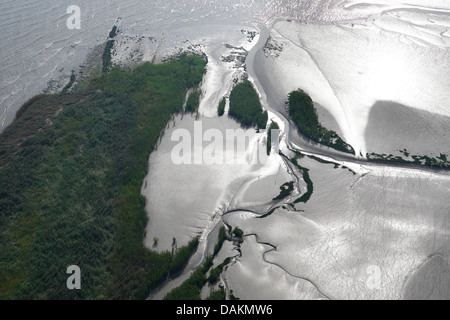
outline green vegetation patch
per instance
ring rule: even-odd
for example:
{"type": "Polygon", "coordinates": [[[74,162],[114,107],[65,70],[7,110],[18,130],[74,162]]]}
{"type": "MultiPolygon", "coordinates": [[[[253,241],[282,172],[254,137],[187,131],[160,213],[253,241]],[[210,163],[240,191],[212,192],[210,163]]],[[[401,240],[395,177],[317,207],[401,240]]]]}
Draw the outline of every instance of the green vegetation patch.
{"type": "Polygon", "coordinates": [[[220,285],[218,290],[213,290],[209,297],[208,296],[207,300],[217,301],[221,301],[226,300],[226,292],[224,287],[220,285]]]}
{"type": "Polygon", "coordinates": [[[259,129],[265,129],[267,125],[268,115],[266,111],[263,111],[258,95],[252,84],[248,81],[244,81],[244,82],[237,84],[233,89],[230,95],[230,101],[229,116],[237,121],[247,128],[254,127],[256,126],[259,129]]]}
{"type": "Polygon", "coordinates": [[[342,152],[355,154],[354,149],[340,138],[336,132],[324,128],[319,122],[318,115],[311,98],[308,94],[301,90],[290,92],[288,99],[289,115],[295,123],[300,133],[312,140],[342,152]]]}
{"type": "Polygon", "coordinates": [[[202,268],[198,268],[185,282],[178,287],[170,291],[164,298],[164,300],[185,300],[189,301],[196,300],[201,300],[200,292],[202,287],[206,284],[207,280],[205,275],[202,271],[202,268]]]}
{"type": "Polygon", "coordinates": [[[237,227],[236,226],[232,233],[233,235],[234,236],[239,239],[242,240],[244,233],[244,231],[237,227]]]}
{"type": "Polygon", "coordinates": [[[277,123],[272,121],[271,124],[268,129],[267,136],[267,155],[270,155],[272,146],[272,130],[278,130],[280,129],[278,124],[277,123]]]}
{"type": "Polygon", "coordinates": [[[294,204],[301,203],[306,203],[311,197],[313,193],[314,189],[313,183],[309,175],[309,169],[303,167],[298,163],[297,159],[298,157],[294,158],[292,158],[291,161],[294,165],[302,171],[304,180],[307,185],[307,191],[300,197],[293,202],[294,204]]]}
{"type": "Polygon", "coordinates": [[[281,200],[292,194],[292,193],[294,189],[294,183],[293,181],[283,184],[280,188],[280,193],[277,197],[273,198],[274,201],[279,200],[281,200]]]}
{"type": "MultiPolygon", "coordinates": [[[[218,241],[212,256],[207,257],[203,265],[196,269],[191,276],[178,287],[171,290],[164,298],[164,300],[201,300],[201,290],[208,282],[212,284],[217,282],[224,267],[231,262],[231,258],[225,259],[223,263],[210,271],[210,276],[206,278],[206,275],[213,265],[214,258],[218,253],[227,237],[226,233],[226,229],[223,225],[219,230],[218,241]]],[[[226,300],[226,293],[223,287],[220,286],[218,291],[213,291],[207,300],[226,300]]]]}
{"type": "Polygon", "coordinates": [[[181,248],[174,257],[170,252],[156,253],[142,245],[147,219],[141,187],[148,170],[148,156],[154,149],[162,132],[174,113],[181,112],[187,91],[201,83],[206,62],[199,56],[182,56],[168,63],[156,65],[147,63],[130,72],[116,68],[84,85],[84,89],[75,93],[39,96],[32,100],[21,109],[12,125],[0,137],[0,144],[4,153],[0,158],[0,299],[145,299],[152,289],[164,282],[170,271],[177,272],[185,265],[199,240],[195,238],[186,249],[181,248]],[[66,268],[72,264],[80,266],[82,290],[68,290],[66,268]]]}
{"type": "Polygon", "coordinates": [[[218,242],[215,246],[214,248],[214,252],[213,254],[214,256],[218,254],[218,253],[221,249],[223,245],[223,244],[227,237],[226,233],[226,229],[223,225],[219,230],[218,242]]]}
{"type": "Polygon", "coordinates": [[[194,90],[189,96],[187,101],[186,104],[185,111],[190,113],[194,113],[198,111],[199,106],[200,102],[200,94],[198,90],[194,90]]]}
{"type": "Polygon", "coordinates": [[[171,262],[169,268],[169,273],[172,275],[176,275],[183,271],[183,270],[187,264],[189,259],[196,251],[198,247],[199,241],[199,237],[197,237],[190,241],[188,245],[179,249],[178,249],[171,262]]]}
{"type": "Polygon", "coordinates": [[[384,163],[389,164],[389,163],[413,165],[417,165],[425,167],[444,169],[450,169],[450,163],[447,159],[447,155],[441,153],[440,156],[435,157],[415,155],[411,155],[406,149],[400,151],[407,157],[411,156],[413,160],[409,160],[405,159],[400,156],[395,156],[391,154],[390,155],[382,154],[371,153],[366,155],[368,161],[373,162],[384,163]]]}
{"type": "Polygon", "coordinates": [[[223,116],[225,112],[226,102],[226,98],[224,97],[220,102],[218,106],[218,115],[219,117],[223,116]]]}
{"type": "Polygon", "coordinates": [[[223,271],[224,267],[230,263],[231,262],[231,258],[226,258],[220,265],[210,271],[210,275],[208,278],[208,282],[211,284],[216,284],[219,279],[220,275],[223,271]]]}

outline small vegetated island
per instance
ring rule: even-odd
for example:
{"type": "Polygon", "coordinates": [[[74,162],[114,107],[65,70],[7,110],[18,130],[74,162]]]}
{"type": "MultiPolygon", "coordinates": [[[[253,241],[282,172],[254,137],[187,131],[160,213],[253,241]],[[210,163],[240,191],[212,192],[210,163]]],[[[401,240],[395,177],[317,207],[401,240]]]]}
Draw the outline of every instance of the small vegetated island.
{"type": "MultiPolygon", "coordinates": [[[[156,146],[161,134],[174,114],[183,112],[183,102],[188,91],[198,87],[204,75],[206,62],[203,56],[184,55],[162,64],[146,63],[129,72],[118,67],[107,68],[97,77],[88,77],[69,93],[65,89],[61,94],[36,96],[20,108],[15,120],[0,136],[0,299],[145,299],[152,289],[164,282],[170,274],[174,275],[181,271],[198,245],[198,239],[193,239],[189,245],[172,252],[157,253],[144,247],[143,240],[147,219],[144,200],[140,191],[148,169],[148,156],[156,146]],[[80,266],[82,290],[68,290],[66,286],[68,275],[66,271],[69,265],[80,266]]],[[[108,66],[110,44],[105,54],[108,66]]],[[[197,105],[197,98],[193,96],[192,109],[197,105]]]]}
{"type": "Polygon", "coordinates": [[[268,119],[267,111],[263,111],[259,97],[253,85],[247,80],[238,84],[234,87],[230,95],[230,105],[228,115],[240,123],[246,128],[256,127],[259,129],[265,129],[267,125],[268,119]]]}
{"type": "Polygon", "coordinates": [[[309,95],[301,89],[290,93],[287,102],[289,115],[296,125],[300,133],[306,137],[314,141],[342,152],[349,153],[355,155],[355,152],[352,146],[343,141],[336,132],[327,129],[322,126],[319,121],[317,112],[314,106],[313,101],[309,95]]]}
{"type": "Polygon", "coordinates": [[[186,103],[185,111],[190,113],[194,113],[198,111],[199,106],[200,102],[200,91],[199,93],[198,89],[195,89],[189,96],[186,103]]]}

